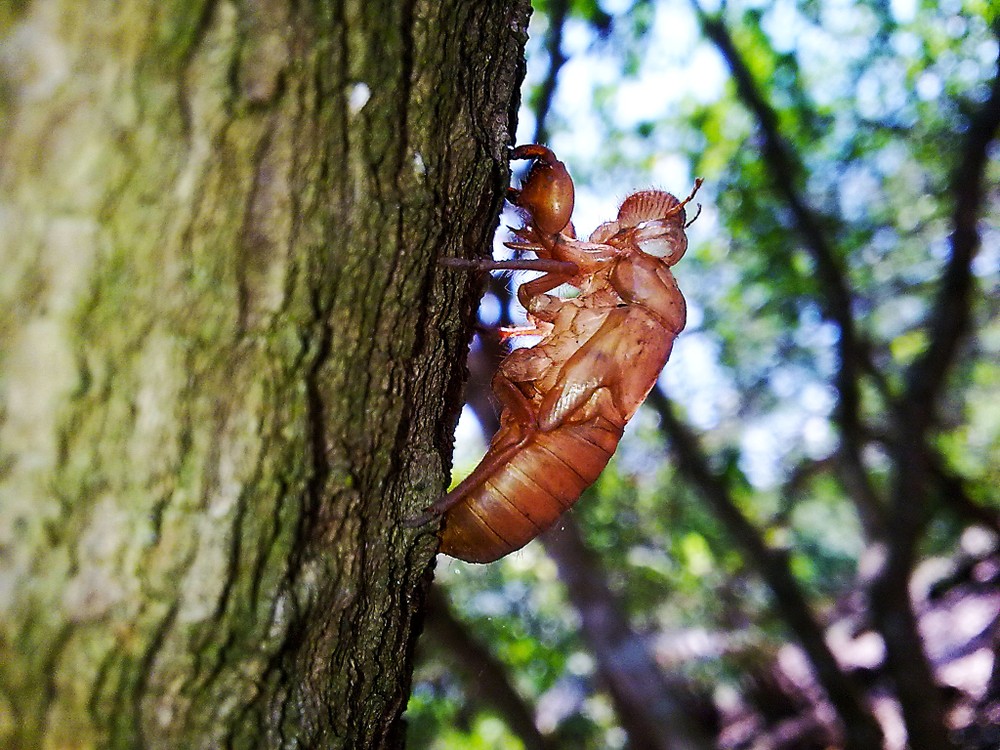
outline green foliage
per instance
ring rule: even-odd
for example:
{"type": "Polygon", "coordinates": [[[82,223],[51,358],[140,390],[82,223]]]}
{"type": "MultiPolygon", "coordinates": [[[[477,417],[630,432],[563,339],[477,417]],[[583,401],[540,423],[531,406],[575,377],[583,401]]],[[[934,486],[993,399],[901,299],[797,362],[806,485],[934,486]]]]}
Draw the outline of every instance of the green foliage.
{"type": "Polygon", "coordinates": [[[449,748],[467,748],[477,750],[521,750],[523,745],[517,736],[513,735],[501,719],[487,712],[474,713],[464,707],[460,695],[452,697],[436,694],[427,687],[426,676],[415,688],[408,705],[408,717],[412,728],[408,737],[408,747],[436,750],[445,750],[449,748]]]}

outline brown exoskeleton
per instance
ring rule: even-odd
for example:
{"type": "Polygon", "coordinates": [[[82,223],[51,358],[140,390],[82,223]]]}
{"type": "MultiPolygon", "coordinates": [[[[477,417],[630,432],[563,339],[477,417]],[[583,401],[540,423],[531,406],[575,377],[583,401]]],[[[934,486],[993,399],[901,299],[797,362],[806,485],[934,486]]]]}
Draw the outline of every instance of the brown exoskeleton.
{"type": "Polygon", "coordinates": [[[575,239],[570,222],[574,199],[574,185],[564,165],[544,146],[528,145],[515,148],[511,158],[535,160],[520,190],[510,189],[507,199],[522,210],[527,220],[508,247],[535,252],[537,260],[491,261],[446,260],[447,265],[484,270],[533,268],[544,275],[521,286],[517,295],[541,340],[533,347],[513,351],[500,365],[491,385],[502,406],[501,425],[481,463],[465,480],[427,510],[418,523],[444,513],[441,552],[470,562],[491,562],[521,547],[550,526],[598,476],[613,455],[624,428],[655,383],[686,320],[685,302],[670,270],[687,249],[685,207],[702,183],[683,202],[667,192],[647,191],[631,194],[621,205],[617,218],[598,227],[586,242],[575,239]],[[567,283],[579,289],[578,296],[564,300],[547,292],[567,283]]]}

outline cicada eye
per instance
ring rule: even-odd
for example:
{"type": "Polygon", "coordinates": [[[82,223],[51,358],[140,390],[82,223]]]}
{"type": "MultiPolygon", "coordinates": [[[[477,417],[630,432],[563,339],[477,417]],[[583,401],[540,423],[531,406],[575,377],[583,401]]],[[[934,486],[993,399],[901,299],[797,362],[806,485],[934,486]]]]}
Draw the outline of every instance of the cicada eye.
{"type": "Polygon", "coordinates": [[[640,222],[635,228],[634,240],[637,247],[643,252],[654,257],[661,258],[669,265],[676,263],[684,254],[687,248],[687,239],[682,227],[677,227],[674,222],[667,223],[660,220],[640,222]]]}

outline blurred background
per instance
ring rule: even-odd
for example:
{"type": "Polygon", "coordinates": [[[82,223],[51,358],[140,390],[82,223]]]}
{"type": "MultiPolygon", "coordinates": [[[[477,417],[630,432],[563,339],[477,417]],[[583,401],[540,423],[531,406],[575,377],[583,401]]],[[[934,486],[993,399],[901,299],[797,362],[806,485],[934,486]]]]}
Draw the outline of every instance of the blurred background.
{"type": "MultiPolygon", "coordinates": [[[[582,236],[613,215],[625,195],[650,186],[686,196],[697,176],[705,179],[688,255],[673,269],[689,305],[688,325],[648,402],[631,422],[611,466],[551,532],[498,563],[477,567],[441,556],[408,710],[409,748],[837,748],[1000,748],[1000,496],[1000,169],[999,9],[987,0],[800,0],[713,2],[706,0],[536,0],[517,141],[547,143],[567,165],[577,185],[576,229],[582,236]]],[[[475,467],[497,423],[488,381],[506,347],[490,329],[524,320],[510,292],[524,274],[491,279],[479,313],[483,326],[471,353],[467,404],[456,436],[455,480],[475,467]]]]}

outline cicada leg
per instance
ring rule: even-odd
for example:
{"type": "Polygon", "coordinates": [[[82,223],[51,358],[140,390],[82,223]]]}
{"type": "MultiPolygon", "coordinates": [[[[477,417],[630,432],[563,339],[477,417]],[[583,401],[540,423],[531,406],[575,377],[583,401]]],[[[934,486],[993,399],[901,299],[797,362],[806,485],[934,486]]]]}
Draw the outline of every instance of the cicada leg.
{"type": "Polygon", "coordinates": [[[404,522],[407,526],[418,527],[445,513],[460,502],[490,476],[508,463],[538,429],[534,408],[515,383],[499,372],[494,378],[492,384],[494,392],[504,407],[510,411],[512,418],[511,423],[516,425],[516,429],[509,437],[501,435],[490,447],[489,451],[474,471],[453,489],[436,502],[429,506],[419,515],[404,522]]]}
{"type": "Polygon", "coordinates": [[[534,326],[502,327],[498,329],[500,340],[503,341],[512,338],[531,336],[544,336],[548,331],[536,325],[534,326]]]}
{"type": "Polygon", "coordinates": [[[442,266],[480,271],[507,270],[518,270],[541,271],[543,275],[521,285],[518,290],[518,299],[527,310],[531,299],[547,292],[575,278],[580,272],[579,266],[573,262],[545,258],[499,261],[490,259],[470,260],[455,258],[444,258],[439,261],[442,266]]]}
{"type": "Polygon", "coordinates": [[[538,271],[570,278],[580,272],[578,267],[574,262],[540,258],[534,259],[506,260],[480,259],[443,258],[438,263],[448,267],[477,271],[512,270],[538,271]]]}

